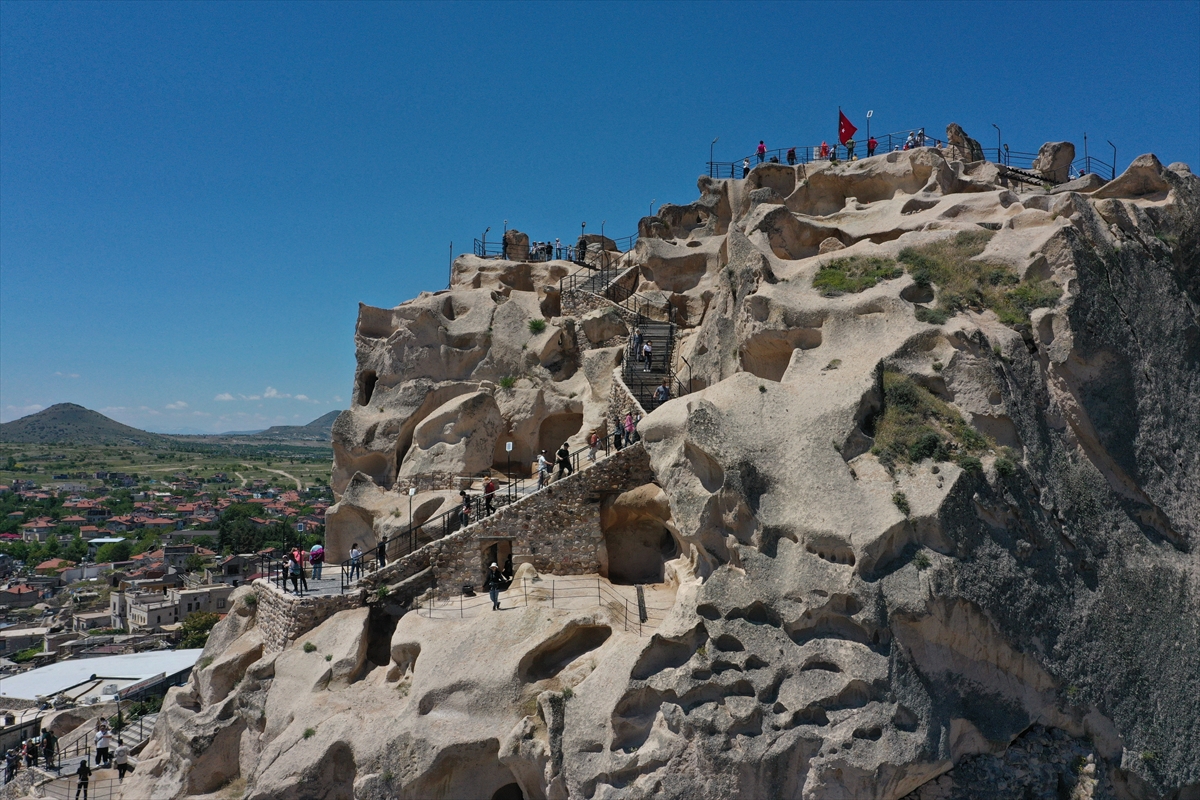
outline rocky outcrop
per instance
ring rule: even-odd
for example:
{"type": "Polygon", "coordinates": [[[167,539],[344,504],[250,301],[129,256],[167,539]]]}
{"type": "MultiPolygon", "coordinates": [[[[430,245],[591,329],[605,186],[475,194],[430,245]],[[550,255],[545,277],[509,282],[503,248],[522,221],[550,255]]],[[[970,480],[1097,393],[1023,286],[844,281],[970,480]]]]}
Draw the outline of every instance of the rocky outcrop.
{"type": "MultiPolygon", "coordinates": [[[[291,628],[280,651],[268,645],[263,612],[232,614],[218,626],[191,685],[172,692],[132,791],[159,798],[203,793],[240,777],[250,798],[325,797],[728,798],[1190,797],[1200,785],[1200,522],[1200,182],[1187,167],[1141,156],[1116,180],[1045,189],[1014,183],[954,124],[948,149],[918,148],[836,165],[759,165],[744,180],[699,180],[700,199],[642,220],[640,242],[620,259],[650,314],[676,310],[678,367],[692,388],[643,417],[637,468],[606,468],[592,488],[579,481],[511,506],[501,521],[443,539],[446,559],[427,561],[441,596],[457,590],[492,547],[547,548],[521,574],[541,582],[533,603],[443,617],[380,601],[291,628]],[[610,584],[640,584],[664,609],[641,634],[629,627],[631,603],[602,594],[610,584]],[[596,601],[564,608],[544,584],[594,567],[596,601]]],[[[360,309],[355,404],[334,425],[337,504],[329,513],[330,552],[353,537],[363,545],[407,522],[409,485],[415,488],[413,519],[441,512],[461,481],[504,466],[507,440],[522,466],[540,449],[607,432],[614,412],[639,410],[616,371],[628,322],[608,299],[564,315],[555,283],[572,265],[461,258],[451,288],[389,309],[360,309]]],[[[1061,142],[1042,148],[1048,175],[1070,160],[1061,142]]]]}

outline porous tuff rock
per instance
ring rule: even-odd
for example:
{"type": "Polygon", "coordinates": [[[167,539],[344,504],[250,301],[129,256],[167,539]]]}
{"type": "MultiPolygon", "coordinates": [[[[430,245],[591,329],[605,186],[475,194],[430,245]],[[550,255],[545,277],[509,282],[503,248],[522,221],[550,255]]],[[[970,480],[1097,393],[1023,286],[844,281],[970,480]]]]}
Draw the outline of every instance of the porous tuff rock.
{"type": "Polygon", "coordinates": [[[1033,170],[1039,172],[1054,182],[1059,183],[1066,181],[1069,175],[1071,164],[1075,156],[1075,146],[1069,142],[1049,142],[1042,145],[1032,165],[1033,170]]]}
{"type": "MultiPolygon", "coordinates": [[[[678,583],[672,610],[650,636],[627,635],[604,608],[583,612],[535,607],[455,621],[408,614],[396,622],[348,611],[305,636],[320,647],[341,618],[344,643],[328,653],[355,668],[363,635],[372,668],[348,669],[325,684],[297,645],[254,663],[226,698],[206,705],[195,688],[170,696],[155,740],[183,755],[183,766],[161,772],[163,797],[186,794],[189,774],[230,775],[226,760],[197,766],[200,720],[231,741],[251,798],[285,798],[305,791],[307,776],[321,781],[313,797],[489,796],[515,782],[527,798],[703,797],[894,798],[977,787],[970,775],[1001,775],[985,760],[1027,750],[1035,722],[1055,741],[1078,740],[1094,758],[1092,796],[1185,797],[1200,783],[1200,592],[1195,538],[1200,534],[1200,183],[1188,168],[1144,157],[1092,195],[1011,187],[996,165],[974,162],[966,135],[944,154],[927,147],[836,166],[756,168],[747,180],[700,179],[697,203],[663,208],[628,260],[638,268],[636,289],[659,306],[687,310],[678,350],[690,363],[694,392],[666,403],[642,420],[653,477],[597,503],[645,551],[643,524],[666,528],[679,553],[665,578],[678,583]],[[1062,296],[1023,325],[1005,326],[992,311],[960,312],[941,325],[917,321],[913,308],[942,292],[903,275],[857,293],[825,297],[810,282],[831,258],[896,258],[904,248],[941,243],[963,232],[993,232],[979,259],[1061,287],[1062,296]],[[885,399],[882,370],[907,375],[990,439],[977,462],[884,465],[870,449],[885,399]],[[266,687],[261,677],[286,665],[290,683],[266,687]],[[833,255],[818,255],[819,242],[832,236],[847,246],[833,255]],[[311,764],[339,764],[318,777],[311,764]]],[[[489,339],[470,373],[424,374],[434,356],[405,350],[423,314],[445,329],[473,314],[486,275],[491,286],[522,310],[514,336],[554,292],[510,288],[521,267],[463,258],[452,290],[393,309],[386,335],[359,339],[360,377],[377,369],[375,393],[334,428],[342,485],[393,494],[365,472],[351,483],[353,459],[395,448],[437,406],[495,380],[513,344],[489,339]],[[385,449],[368,444],[367,422],[392,427],[385,449]],[[464,310],[452,320],[440,311],[448,301],[464,310]]],[[[529,426],[538,402],[563,397],[558,371],[532,369],[499,404],[504,421],[529,426]]],[[[584,420],[605,420],[615,350],[585,352],[576,376],[584,420]]],[[[1076,751],[1055,745],[1047,770],[1002,772],[1014,798],[1039,791],[1076,751]]],[[[577,321],[564,317],[548,323],[566,333],[577,321]]]]}

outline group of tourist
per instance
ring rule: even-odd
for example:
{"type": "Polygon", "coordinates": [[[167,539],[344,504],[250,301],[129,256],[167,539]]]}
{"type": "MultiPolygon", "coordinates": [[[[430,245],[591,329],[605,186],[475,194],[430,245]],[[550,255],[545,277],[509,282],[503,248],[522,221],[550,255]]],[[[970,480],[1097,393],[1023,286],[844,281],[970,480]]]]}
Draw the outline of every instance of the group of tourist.
{"type": "Polygon", "coordinates": [[[40,756],[44,761],[44,766],[48,769],[56,769],[55,765],[57,752],[57,738],[52,731],[46,730],[39,737],[26,738],[18,745],[8,750],[6,754],[4,783],[10,782],[20,770],[23,762],[26,769],[37,765],[40,756]]]}
{"type": "Polygon", "coordinates": [[[297,544],[285,557],[283,571],[285,588],[287,582],[291,581],[293,593],[300,594],[309,591],[306,573],[306,562],[311,568],[311,575],[314,580],[321,580],[325,555],[323,545],[315,544],[310,550],[306,551],[297,544]]]}
{"type": "MultiPolygon", "coordinates": [[[[4,779],[5,783],[11,782],[20,770],[23,762],[26,770],[37,766],[40,755],[45,769],[58,771],[58,737],[50,730],[44,730],[39,736],[25,739],[6,753],[4,779]]],[[[95,768],[116,768],[118,775],[118,781],[122,783],[125,775],[134,771],[135,764],[123,739],[111,729],[107,719],[101,717],[90,737],[94,740],[95,768]]],[[[92,772],[92,766],[86,752],[74,772],[77,782],[75,797],[87,800],[92,772]]]]}
{"type": "Polygon", "coordinates": [[[587,244],[585,239],[581,237],[575,245],[563,245],[560,239],[556,238],[553,242],[547,241],[531,241],[527,247],[527,252],[523,252],[525,247],[514,247],[507,241],[502,241],[502,251],[501,255],[504,260],[510,259],[535,262],[539,261],[560,260],[582,261],[587,252],[587,244]]]}
{"type": "Polygon", "coordinates": [[[628,411],[623,420],[619,417],[614,417],[613,434],[613,445],[618,450],[637,442],[641,439],[638,427],[642,418],[640,413],[636,415],[628,411]]]}
{"type": "MultiPolygon", "coordinates": [[[[933,145],[941,148],[941,141],[928,139],[923,128],[909,133],[903,145],[894,145],[893,150],[898,151],[933,145]]],[[[827,160],[836,164],[839,160],[838,145],[829,145],[827,141],[822,141],[820,145],[813,148],[815,160],[827,160]]],[[[842,145],[845,151],[845,159],[849,161],[859,160],[856,154],[857,142],[851,137],[842,145]]],[[[768,160],[766,143],[761,139],[756,150],[757,161],[761,164],[768,160]]],[[[867,157],[874,156],[879,144],[878,140],[872,136],[866,141],[867,157]]],[[[791,147],[786,152],[786,162],[790,165],[795,165],[797,161],[796,147],[791,147]]],[[[742,163],[742,177],[746,179],[751,169],[750,157],[746,157],[742,163]]],[[[769,160],[773,163],[779,163],[779,156],[771,156],[769,160]]]]}

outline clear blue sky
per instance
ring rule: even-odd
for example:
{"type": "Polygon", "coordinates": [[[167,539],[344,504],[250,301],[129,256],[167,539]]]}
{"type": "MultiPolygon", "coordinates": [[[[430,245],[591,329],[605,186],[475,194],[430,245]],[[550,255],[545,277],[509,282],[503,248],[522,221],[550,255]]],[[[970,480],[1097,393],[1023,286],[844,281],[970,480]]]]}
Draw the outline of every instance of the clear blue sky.
{"type": "Polygon", "coordinates": [[[836,3],[817,4],[387,3],[0,3],[0,414],[5,421],[60,401],[74,401],[146,429],[215,431],[304,422],[347,403],[352,383],[357,302],[386,306],[445,286],[451,240],[460,253],[489,225],[495,237],[506,220],[537,239],[574,238],[582,221],[615,237],[632,233],[652,202],[690,203],[714,136],[718,160],[742,157],[762,138],[773,148],[833,138],[839,104],[860,128],[870,108],[874,132],[957,123],[992,147],[997,123],[1013,150],[1035,150],[1043,141],[1089,137],[1093,154],[1108,157],[1107,138],[1117,143],[1120,166],[1145,151],[1200,169],[1200,3],[836,3]]]}

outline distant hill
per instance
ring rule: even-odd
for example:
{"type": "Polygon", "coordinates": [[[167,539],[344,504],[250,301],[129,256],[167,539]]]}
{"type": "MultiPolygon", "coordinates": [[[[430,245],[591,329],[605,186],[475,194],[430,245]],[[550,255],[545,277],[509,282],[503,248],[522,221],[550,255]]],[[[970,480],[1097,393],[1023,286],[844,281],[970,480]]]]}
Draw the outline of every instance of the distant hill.
{"type": "Polygon", "coordinates": [[[297,441],[317,441],[328,442],[332,441],[331,428],[341,411],[335,409],[303,426],[274,426],[255,434],[247,438],[297,441]]]}
{"type": "Polygon", "coordinates": [[[142,446],[163,445],[168,442],[168,437],[140,430],[117,422],[97,412],[72,403],[60,403],[28,416],[0,425],[0,441],[16,443],[35,443],[40,444],[63,443],[95,445],[135,445],[142,446]]]}

